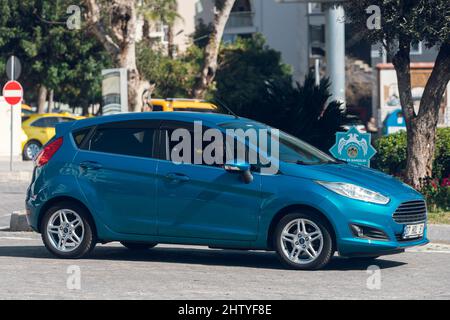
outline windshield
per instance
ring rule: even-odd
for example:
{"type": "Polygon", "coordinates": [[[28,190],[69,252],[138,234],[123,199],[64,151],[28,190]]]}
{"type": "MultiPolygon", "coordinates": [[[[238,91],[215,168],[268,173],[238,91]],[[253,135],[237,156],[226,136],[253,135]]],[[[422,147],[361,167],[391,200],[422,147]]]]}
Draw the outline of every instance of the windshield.
{"type": "MultiPolygon", "coordinates": [[[[284,162],[301,164],[302,165],[316,165],[330,163],[337,163],[337,161],[332,157],[309,144],[299,139],[280,130],[279,133],[279,151],[278,160],[284,162]]],[[[249,129],[257,130],[262,129],[266,129],[270,132],[273,128],[257,122],[235,122],[231,123],[226,123],[221,125],[222,128],[229,129],[241,129],[245,131],[249,129]]],[[[267,153],[271,156],[275,156],[271,149],[272,145],[270,142],[270,137],[269,135],[267,145],[267,153]]],[[[260,145],[259,140],[257,145],[260,145]]],[[[260,140],[259,133],[258,135],[257,135],[260,140]]]]}

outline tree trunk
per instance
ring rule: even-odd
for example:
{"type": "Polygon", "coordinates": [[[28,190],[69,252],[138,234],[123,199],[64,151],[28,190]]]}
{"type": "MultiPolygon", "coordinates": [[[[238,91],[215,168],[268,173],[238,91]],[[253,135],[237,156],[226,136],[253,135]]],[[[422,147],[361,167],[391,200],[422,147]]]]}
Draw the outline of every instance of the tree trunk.
{"type": "Polygon", "coordinates": [[[393,60],[394,66],[396,70],[401,103],[407,129],[407,146],[406,180],[410,185],[419,190],[422,185],[422,179],[432,176],[432,172],[435,148],[436,130],[438,121],[440,104],[448,82],[450,79],[450,45],[446,44],[442,45],[441,47],[432,72],[428,80],[421,100],[418,114],[416,115],[414,111],[411,89],[410,60],[409,56],[410,50],[410,41],[400,38],[399,43],[399,49],[393,60]]]}
{"type": "Polygon", "coordinates": [[[48,103],[47,112],[50,113],[53,111],[54,105],[54,91],[52,88],[48,93],[48,103]]]}
{"type": "Polygon", "coordinates": [[[225,27],[234,4],[236,0],[216,0],[214,10],[214,18],[212,31],[209,37],[209,42],[205,49],[205,57],[200,76],[198,78],[194,86],[193,93],[194,97],[200,99],[204,98],[208,89],[214,80],[217,70],[219,50],[225,27]]]}
{"type": "Polygon", "coordinates": [[[175,50],[174,41],[174,32],[173,27],[174,26],[170,25],[168,27],[168,56],[170,59],[174,59],[174,48],[175,50]]]}
{"type": "Polygon", "coordinates": [[[137,112],[142,110],[142,101],[141,97],[144,90],[148,83],[142,80],[136,65],[136,0],[113,0],[107,5],[111,8],[110,13],[110,24],[106,26],[101,18],[101,12],[100,8],[95,0],[87,0],[87,6],[88,10],[86,16],[88,23],[89,29],[98,39],[102,43],[104,47],[111,55],[117,66],[121,68],[126,68],[128,72],[128,107],[129,111],[137,112]]]}
{"type": "Polygon", "coordinates": [[[45,106],[47,95],[47,88],[43,85],[42,84],[39,86],[38,97],[38,104],[37,113],[41,114],[45,113],[45,106]]]}

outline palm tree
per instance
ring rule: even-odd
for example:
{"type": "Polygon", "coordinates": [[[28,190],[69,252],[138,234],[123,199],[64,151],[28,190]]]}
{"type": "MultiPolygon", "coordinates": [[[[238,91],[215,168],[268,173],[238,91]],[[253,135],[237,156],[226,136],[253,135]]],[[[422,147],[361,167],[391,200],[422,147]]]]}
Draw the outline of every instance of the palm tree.
{"type": "Polygon", "coordinates": [[[176,21],[180,16],[177,11],[177,0],[142,0],[142,4],[139,8],[140,13],[144,16],[144,30],[149,30],[149,22],[159,22],[164,26],[168,26],[168,56],[173,59],[174,39],[173,27],[176,21]]]}

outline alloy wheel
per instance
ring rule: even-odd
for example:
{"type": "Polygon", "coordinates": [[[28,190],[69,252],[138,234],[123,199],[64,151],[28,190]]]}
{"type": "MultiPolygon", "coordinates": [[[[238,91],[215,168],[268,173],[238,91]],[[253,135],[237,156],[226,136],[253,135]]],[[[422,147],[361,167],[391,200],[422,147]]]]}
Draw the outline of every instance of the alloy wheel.
{"type": "Polygon", "coordinates": [[[297,264],[307,264],[316,260],[321,254],[323,247],[323,235],[321,230],[315,223],[310,220],[302,218],[295,219],[288,223],[283,229],[280,236],[281,238],[282,250],[287,259],[297,264]]]}
{"type": "Polygon", "coordinates": [[[47,235],[52,246],[57,250],[61,252],[70,252],[76,250],[80,245],[83,242],[85,230],[83,221],[80,216],[74,211],[67,209],[60,209],[52,214],[52,215],[48,221],[47,228],[47,235]]]}

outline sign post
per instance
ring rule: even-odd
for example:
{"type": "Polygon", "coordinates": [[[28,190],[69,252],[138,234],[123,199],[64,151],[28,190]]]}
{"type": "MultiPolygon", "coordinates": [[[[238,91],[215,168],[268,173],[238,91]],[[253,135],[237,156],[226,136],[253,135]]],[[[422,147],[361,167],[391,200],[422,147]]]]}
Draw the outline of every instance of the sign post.
{"type": "Polygon", "coordinates": [[[376,151],[371,144],[371,135],[368,133],[361,133],[354,125],[346,132],[340,132],[336,133],[336,144],[330,149],[330,153],[336,158],[340,160],[343,160],[349,163],[354,164],[370,167],[370,160],[376,153],[376,151]]]}
{"type": "Polygon", "coordinates": [[[19,82],[14,81],[20,76],[22,67],[19,59],[13,55],[8,59],[6,66],[6,70],[7,76],[9,80],[5,85],[3,89],[3,95],[7,103],[9,103],[11,107],[10,142],[10,171],[13,171],[13,159],[14,127],[13,123],[14,119],[13,112],[13,106],[18,103],[22,101],[23,93],[23,89],[19,82]]]}
{"type": "Polygon", "coordinates": [[[20,83],[16,81],[12,80],[7,82],[3,88],[3,95],[6,102],[10,104],[11,110],[10,108],[11,118],[10,129],[11,133],[10,138],[10,171],[13,171],[13,145],[14,141],[13,140],[14,128],[13,121],[14,123],[13,110],[14,106],[22,101],[23,93],[23,89],[20,83]]]}

